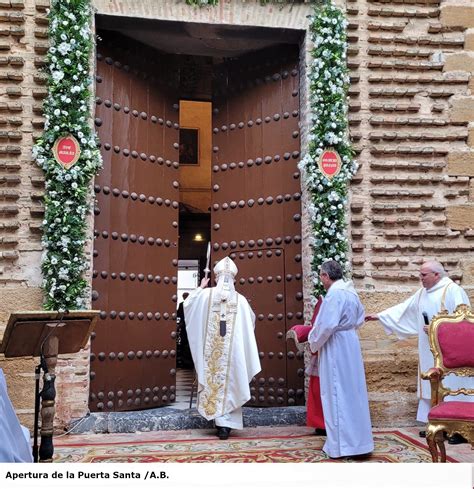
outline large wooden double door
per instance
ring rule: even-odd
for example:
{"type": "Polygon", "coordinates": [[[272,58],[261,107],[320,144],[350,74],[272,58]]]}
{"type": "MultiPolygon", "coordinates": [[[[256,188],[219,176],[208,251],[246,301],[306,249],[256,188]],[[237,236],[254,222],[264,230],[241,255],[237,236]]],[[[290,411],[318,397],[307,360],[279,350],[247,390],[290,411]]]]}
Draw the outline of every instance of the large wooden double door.
{"type": "Polygon", "coordinates": [[[302,404],[304,400],[303,382],[304,374],[302,358],[286,340],[286,331],[293,325],[303,322],[303,309],[301,249],[301,197],[300,174],[297,166],[300,156],[299,115],[299,79],[298,50],[280,47],[228,61],[216,69],[213,108],[212,227],[213,259],[217,260],[228,254],[234,260],[239,270],[236,287],[249,301],[256,314],[256,333],[262,370],[251,384],[251,405],[270,406],[302,404]]]}
{"type": "MultiPolygon", "coordinates": [[[[121,50],[114,39],[101,43],[97,56],[96,95],[96,123],[105,165],[96,180],[95,237],[93,273],[93,307],[101,310],[100,319],[92,340],[90,406],[91,411],[121,411],[152,408],[174,402],[176,389],[176,306],[179,206],[178,159],[179,137],[179,64],[176,57],[164,55],[129,41],[121,50]]],[[[262,406],[304,404],[302,359],[285,340],[287,328],[303,320],[301,249],[301,196],[299,173],[299,86],[297,50],[279,49],[224,63],[215,67],[213,93],[213,151],[211,215],[213,262],[228,254],[238,265],[237,289],[248,298],[257,316],[256,333],[263,370],[252,383],[252,404],[262,406]]]]}

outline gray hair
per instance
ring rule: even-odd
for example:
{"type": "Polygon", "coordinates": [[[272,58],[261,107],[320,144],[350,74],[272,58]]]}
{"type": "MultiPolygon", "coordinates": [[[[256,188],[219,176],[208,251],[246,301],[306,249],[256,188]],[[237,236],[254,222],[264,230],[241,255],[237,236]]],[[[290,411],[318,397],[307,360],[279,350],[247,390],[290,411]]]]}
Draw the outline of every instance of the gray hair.
{"type": "Polygon", "coordinates": [[[431,271],[440,275],[440,277],[444,277],[448,275],[441,263],[435,260],[430,260],[425,262],[424,261],[423,265],[428,267],[431,271]]]}
{"type": "Polygon", "coordinates": [[[327,274],[329,278],[333,281],[339,280],[343,278],[343,272],[342,268],[340,264],[334,260],[328,260],[321,265],[321,272],[327,274]]]}

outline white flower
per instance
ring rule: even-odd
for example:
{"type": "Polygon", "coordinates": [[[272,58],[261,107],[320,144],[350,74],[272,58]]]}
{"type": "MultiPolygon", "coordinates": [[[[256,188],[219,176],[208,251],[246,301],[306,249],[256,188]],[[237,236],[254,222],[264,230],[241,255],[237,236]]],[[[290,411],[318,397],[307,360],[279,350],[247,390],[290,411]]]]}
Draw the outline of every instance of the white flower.
{"type": "Polygon", "coordinates": [[[58,50],[62,55],[66,55],[71,49],[71,45],[66,42],[62,42],[57,48],[58,50]]]}
{"type": "Polygon", "coordinates": [[[52,77],[55,82],[57,83],[63,79],[64,77],[64,72],[62,71],[53,71],[52,73],[52,77]]]}

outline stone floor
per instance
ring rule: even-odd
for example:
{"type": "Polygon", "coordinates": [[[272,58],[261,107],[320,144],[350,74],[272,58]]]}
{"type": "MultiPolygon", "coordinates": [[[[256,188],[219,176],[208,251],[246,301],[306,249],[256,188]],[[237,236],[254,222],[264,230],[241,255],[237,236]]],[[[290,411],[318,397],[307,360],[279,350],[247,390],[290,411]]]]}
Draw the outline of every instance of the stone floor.
{"type": "Polygon", "coordinates": [[[196,392],[193,392],[192,405],[190,407],[191,396],[195,375],[194,370],[191,370],[179,368],[178,367],[176,377],[176,399],[173,405],[174,409],[188,409],[193,406],[195,406],[196,398],[196,392]]]}
{"type": "MultiPolygon", "coordinates": [[[[188,370],[179,368],[176,373],[176,400],[168,406],[138,411],[118,412],[94,412],[74,424],[73,433],[125,433],[144,432],[164,430],[184,430],[209,428],[213,427],[213,422],[207,421],[199,415],[195,407],[196,401],[196,395],[195,391],[191,402],[191,393],[194,380],[194,370],[188,370]]],[[[247,407],[243,408],[244,425],[250,427],[284,425],[305,425],[306,406],[291,406],[289,407],[271,407],[263,408],[247,407]]]]}
{"type": "MultiPolygon", "coordinates": [[[[174,407],[164,407],[140,411],[122,412],[93,413],[75,423],[71,429],[71,433],[78,434],[93,433],[97,434],[106,433],[110,434],[144,432],[202,429],[209,429],[213,428],[213,422],[206,420],[198,413],[196,408],[189,409],[189,407],[178,408],[174,407]]],[[[243,407],[244,426],[251,427],[297,425],[305,425],[306,411],[305,406],[295,406],[291,407],[271,408],[263,408],[243,407]]]]}

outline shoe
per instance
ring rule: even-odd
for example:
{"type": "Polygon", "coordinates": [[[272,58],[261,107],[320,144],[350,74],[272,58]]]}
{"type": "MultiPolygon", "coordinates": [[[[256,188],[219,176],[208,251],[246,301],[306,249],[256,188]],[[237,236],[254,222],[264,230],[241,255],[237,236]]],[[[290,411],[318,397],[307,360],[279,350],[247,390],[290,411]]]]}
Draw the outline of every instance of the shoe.
{"type": "Polygon", "coordinates": [[[319,436],[327,436],[326,429],[316,428],[314,432],[314,435],[319,436]]]}
{"type": "Polygon", "coordinates": [[[354,460],[359,460],[363,461],[368,459],[372,456],[372,452],[368,452],[370,453],[361,454],[348,457],[354,460]]]}
{"type": "Polygon", "coordinates": [[[419,430],[419,437],[424,438],[426,438],[426,432],[425,430],[421,430],[420,432],[419,430]]]}
{"type": "Polygon", "coordinates": [[[231,428],[225,427],[217,427],[217,435],[220,440],[227,440],[230,434],[231,430],[231,428]]]}
{"type": "Polygon", "coordinates": [[[452,445],[456,445],[460,444],[467,443],[467,441],[462,435],[455,433],[454,435],[450,436],[447,438],[448,442],[448,444],[452,445]]]}

